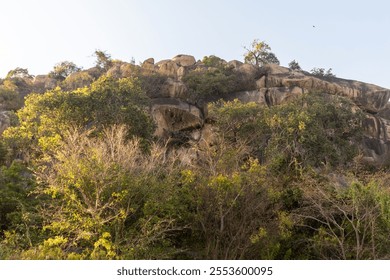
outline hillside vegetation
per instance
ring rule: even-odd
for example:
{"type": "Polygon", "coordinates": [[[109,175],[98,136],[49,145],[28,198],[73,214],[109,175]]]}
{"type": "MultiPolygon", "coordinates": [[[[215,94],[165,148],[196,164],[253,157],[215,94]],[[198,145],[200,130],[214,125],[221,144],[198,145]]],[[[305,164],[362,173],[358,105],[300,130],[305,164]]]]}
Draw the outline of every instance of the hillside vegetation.
{"type": "MultiPolygon", "coordinates": [[[[33,77],[24,69],[16,69],[0,82],[0,102],[5,125],[0,144],[0,259],[386,259],[390,257],[390,179],[386,165],[369,165],[364,160],[364,148],[366,112],[345,97],[322,91],[305,91],[280,103],[269,99],[264,102],[243,102],[235,98],[233,93],[257,89],[264,65],[257,59],[255,65],[226,61],[212,55],[195,64],[187,57],[180,56],[175,64],[170,61],[157,64],[151,58],[139,66],[113,59],[105,53],[97,51],[97,66],[86,71],[69,62],[58,63],[49,75],[33,77]]],[[[331,74],[324,79],[335,78],[331,74]]]]}

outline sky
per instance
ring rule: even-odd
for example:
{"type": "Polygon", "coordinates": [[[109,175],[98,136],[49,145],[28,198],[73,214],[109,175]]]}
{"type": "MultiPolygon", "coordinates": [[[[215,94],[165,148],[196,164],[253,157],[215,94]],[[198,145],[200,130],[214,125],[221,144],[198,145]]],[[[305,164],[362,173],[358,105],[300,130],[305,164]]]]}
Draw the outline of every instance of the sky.
{"type": "Polygon", "coordinates": [[[115,59],[130,61],[134,58],[137,64],[152,56],[156,61],[171,58],[178,54],[191,54],[198,60],[207,55],[216,55],[228,61],[235,59],[243,61],[244,46],[249,46],[254,39],[267,42],[284,67],[291,61],[296,60],[304,70],[309,71],[314,68],[330,68],[338,77],[376,84],[390,89],[390,1],[382,0],[361,1],[337,0],[316,1],[312,0],[238,0],[190,0],[68,0],[64,1],[44,0],[1,0],[0,11],[0,77],[5,77],[8,71],[17,67],[28,68],[30,75],[47,74],[55,64],[64,61],[70,61],[85,69],[93,66],[95,61],[93,54],[95,50],[104,50],[115,59]]]}

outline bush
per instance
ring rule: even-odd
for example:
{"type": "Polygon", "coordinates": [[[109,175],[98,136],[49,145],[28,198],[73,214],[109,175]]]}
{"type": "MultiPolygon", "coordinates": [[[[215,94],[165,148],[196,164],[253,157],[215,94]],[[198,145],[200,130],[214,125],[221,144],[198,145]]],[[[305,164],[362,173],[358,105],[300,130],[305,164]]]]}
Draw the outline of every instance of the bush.
{"type": "Polygon", "coordinates": [[[184,76],[183,80],[188,87],[191,94],[200,99],[205,98],[216,98],[221,95],[237,91],[238,82],[238,78],[237,73],[234,72],[232,68],[228,67],[223,67],[215,68],[213,67],[206,70],[198,71],[193,71],[188,74],[184,76]]]}
{"type": "Polygon", "coordinates": [[[211,56],[207,56],[203,57],[202,62],[203,62],[205,66],[210,67],[214,67],[218,68],[223,67],[227,64],[226,61],[214,55],[209,55],[211,56]]]}
{"type": "Polygon", "coordinates": [[[41,94],[31,94],[26,98],[25,107],[18,111],[19,126],[9,128],[3,133],[4,140],[14,157],[18,157],[26,160],[39,158],[44,153],[52,152],[59,148],[63,133],[67,128],[78,127],[88,130],[93,129],[96,137],[107,126],[118,124],[122,124],[128,127],[129,138],[135,136],[140,137],[146,143],[151,138],[154,128],[152,120],[148,113],[148,99],[142,90],[137,79],[127,78],[117,80],[104,76],[93,83],[90,87],[68,92],[58,89],[41,94]]]}
{"type": "Polygon", "coordinates": [[[251,148],[254,155],[258,157],[261,162],[273,163],[277,171],[292,168],[297,170],[303,167],[312,166],[316,167],[324,165],[336,166],[342,164],[348,164],[357,153],[359,144],[362,134],[361,123],[363,114],[354,111],[351,103],[346,99],[325,94],[311,94],[302,96],[291,102],[267,108],[253,103],[243,104],[237,101],[216,103],[210,107],[210,116],[215,119],[223,134],[233,141],[245,141],[251,148]]]}

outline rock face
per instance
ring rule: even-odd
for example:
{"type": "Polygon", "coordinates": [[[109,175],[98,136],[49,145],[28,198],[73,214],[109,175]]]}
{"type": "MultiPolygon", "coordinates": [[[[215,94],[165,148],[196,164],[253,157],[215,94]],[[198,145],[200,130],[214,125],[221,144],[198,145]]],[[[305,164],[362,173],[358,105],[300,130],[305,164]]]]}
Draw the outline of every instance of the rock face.
{"type": "MultiPolygon", "coordinates": [[[[281,104],[307,92],[320,92],[347,97],[362,110],[367,114],[363,125],[366,132],[363,142],[366,161],[379,165],[390,163],[390,107],[388,103],[390,96],[390,90],[374,85],[361,82],[333,77],[318,77],[303,71],[295,71],[288,68],[270,64],[260,68],[237,61],[227,62],[227,66],[232,68],[241,77],[239,82],[244,85],[244,90],[228,93],[218,97],[227,100],[237,99],[243,102],[254,102],[271,106],[281,104]]],[[[210,125],[206,124],[207,114],[207,102],[215,101],[212,98],[201,104],[194,104],[190,102],[189,90],[181,79],[192,71],[203,71],[208,68],[202,62],[196,62],[194,57],[186,55],[179,55],[171,59],[161,61],[154,64],[154,59],[147,59],[141,67],[168,77],[158,93],[152,100],[152,114],[157,124],[155,135],[161,137],[180,138],[195,141],[210,139],[210,125]]]]}
{"type": "Polygon", "coordinates": [[[57,85],[57,80],[48,76],[49,75],[38,75],[34,78],[33,83],[33,87],[35,92],[42,93],[48,90],[50,90],[54,89],[57,85]]]}
{"type": "Polygon", "coordinates": [[[204,123],[204,116],[202,112],[198,107],[189,104],[178,99],[172,98],[161,98],[153,100],[153,104],[151,110],[153,116],[158,126],[155,134],[161,137],[169,137],[176,136],[185,137],[181,132],[187,132],[193,130],[198,129],[202,127],[204,123]]]}
{"type": "Polygon", "coordinates": [[[0,134],[2,134],[5,129],[7,129],[10,125],[10,112],[6,111],[0,111],[0,134]]]}
{"type": "Polygon", "coordinates": [[[302,71],[292,71],[287,68],[275,65],[268,65],[263,68],[264,85],[268,89],[274,89],[274,91],[282,91],[287,92],[293,89],[296,91],[302,90],[302,92],[315,91],[320,91],[330,94],[343,96],[349,98],[358,106],[367,112],[376,113],[385,108],[390,97],[390,90],[378,86],[356,81],[348,80],[337,78],[319,78],[302,71]]]}
{"type": "Polygon", "coordinates": [[[195,64],[196,62],[195,58],[192,56],[188,55],[184,55],[180,54],[182,55],[178,55],[173,58],[172,61],[176,63],[180,66],[191,66],[195,64]]]}

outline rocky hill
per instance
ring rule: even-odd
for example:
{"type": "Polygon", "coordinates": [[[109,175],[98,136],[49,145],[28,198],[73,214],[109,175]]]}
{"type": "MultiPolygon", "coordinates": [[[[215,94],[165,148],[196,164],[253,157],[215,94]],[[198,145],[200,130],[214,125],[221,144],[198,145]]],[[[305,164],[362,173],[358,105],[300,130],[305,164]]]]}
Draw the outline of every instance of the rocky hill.
{"type": "Polygon", "coordinates": [[[362,82],[332,77],[318,77],[304,71],[295,71],[288,68],[270,64],[260,68],[237,61],[231,61],[225,64],[229,66],[238,74],[241,90],[228,92],[219,96],[208,96],[201,102],[191,102],[190,92],[183,79],[188,73],[200,71],[210,71],[214,67],[209,67],[187,55],[178,55],[172,59],[159,62],[155,64],[153,59],[146,60],[142,65],[142,69],[168,76],[161,91],[151,96],[153,100],[152,113],[158,126],[155,134],[159,136],[186,134],[188,138],[197,141],[210,135],[207,123],[207,103],[219,98],[226,100],[238,99],[242,102],[254,102],[271,106],[287,102],[295,97],[308,92],[320,92],[347,97],[359,108],[365,113],[366,117],[363,124],[365,132],[364,142],[366,161],[380,165],[390,160],[390,118],[388,102],[390,95],[390,90],[374,85],[362,82]]]}
{"type": "MultiPolygon", "coordinates": [[[[366,117],[362,124],[365,132],[363,143],[366,161],[378,165],[388,163],[390,159],[390,107],[388,103],[390,96],[390,90],[374,85],[358,81],[348,80],[334,77],[316,76],[304,71],[299,71],[272,64],[260,67],[234,60],[229,62],[220,59],[214,64],[207,64],[197,60],[191,55],[178,55],[173,58],[156,62],[151,58],[147,59],[139,66],[117,60],[109,69],[103,69],[96,67],[70,74],[64,81],[59,81],[49,75],[30,76],[16,79],[23,86],[20,95],[24,96],[31,92],[43,93],[58,86],[70,90],[89,85],[100,76],[104,74],[118,78],[140,75],[145,78],[144,84],[148,95],[151,99],[151,113],[157,125],[155,135],[159,137],[175,139],[175,137],[185,138],[192,142],[205,141],[210,143],[212,135],[212,127],[208,123],[207,104],[219,99],[228,100],[237,99],[244,103],[251,102],[272,106],[284,103],[304,93],[313,92],[319,92],[347,97],[355,104],[357,108],[363,111],[366,117]],[[210,94],[196,95],[191,88],[191,82],[197,84],[196,76],[204,74],[213,76],[221,66],[231,71],[225,76],[234,79],[232,84],[230,80],[226,80],[226,87],[222,90],[214,90],[210,85],[210,94]]],[[[0,114],[0,132],[5,129],[11,124],[10,113],[3,105],[0,114]]]]}
{"type": "Polygon", "coordinates": [[[67,62],[59,65],[74,70],[33,77],[24,69],[14,69],[0,83],[0,225],[0,259],[388,259],[390,255],[390,175],[388,171],[390,160],[390,90],[366,83],[338,78],[328,74],[294,70],[269,63],[261,67],[236,61],[227,62],[213,55],[198,61],[191,55],[179,55],[156,63],[151,57],[139,65],[105,58],[94,68],[82,70],[67,62]]]}

